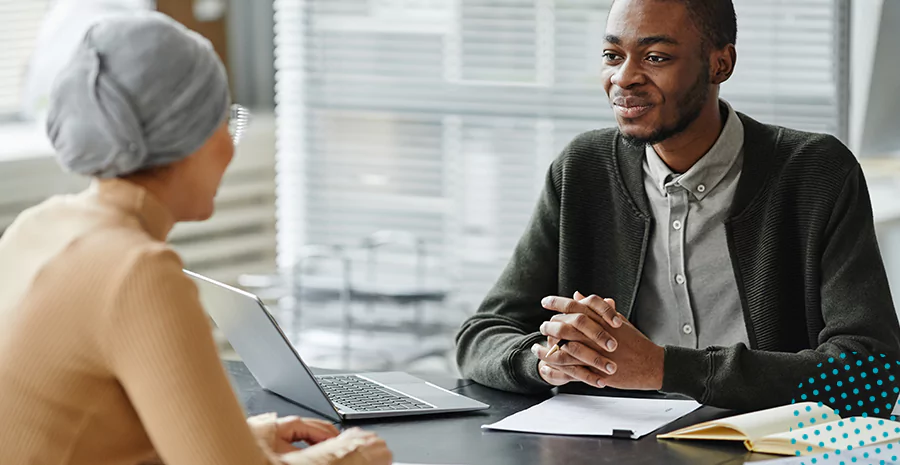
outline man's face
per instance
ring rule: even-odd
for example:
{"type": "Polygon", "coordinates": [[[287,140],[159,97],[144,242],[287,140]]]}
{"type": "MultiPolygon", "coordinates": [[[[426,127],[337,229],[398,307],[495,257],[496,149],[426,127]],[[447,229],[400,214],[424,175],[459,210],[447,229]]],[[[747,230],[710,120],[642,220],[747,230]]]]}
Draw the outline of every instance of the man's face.
{"type": "Polygon", "coordinates": [[[710,94],[710,64],[702,49],[702,37],[692,22],[684,5],[677,1],[641,0],[616,0],[609,15],[603,53],[603,84],[613,109],[621,133],[631,142],[641,145],[661,142],[685,130],[699,115],[710,94]]]}

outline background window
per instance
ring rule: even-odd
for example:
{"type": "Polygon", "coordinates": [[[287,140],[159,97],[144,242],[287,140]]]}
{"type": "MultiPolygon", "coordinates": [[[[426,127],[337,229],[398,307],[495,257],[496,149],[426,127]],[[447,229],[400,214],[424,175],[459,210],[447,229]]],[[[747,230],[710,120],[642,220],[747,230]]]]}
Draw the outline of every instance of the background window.
{"type": "MultiPolygon", "coordinates": [[[[423,237],[457,290],[456,301],[473,311],[506,262],[530,215],[549,163],[570,140],[582,131],[615,125],[599,76],[605,23],[610,0],[276,0],[277,111],[279,126],[279,265],[289,268],[303,243],[351,243],[378,229],[404,229],[423,237]]],[[[847,2],[837,0],[736,0],[739,60],[733,78],[723,86],[722,95],[737,109],[761,121],[845,137],[847,132],[848,52],[847,2]]]]}

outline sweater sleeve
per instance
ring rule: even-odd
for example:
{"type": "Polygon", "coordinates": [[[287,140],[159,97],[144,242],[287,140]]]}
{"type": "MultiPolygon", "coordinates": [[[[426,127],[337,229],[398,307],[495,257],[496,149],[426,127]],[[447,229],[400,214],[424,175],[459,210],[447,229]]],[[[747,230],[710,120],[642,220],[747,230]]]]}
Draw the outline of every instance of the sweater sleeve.
{"type": "Polygon", "coordinates": [[[542,380],[538,371],[538,358],[529,350],[532,345],[546,339],[535,329],[551,316],[539,303],[544,296],[557,294],[560,202],[553,180],[552,165],[529,225],[514,251],[513,255],[497,282],[489,292],[477,312],[464,323],[457,336],[457,359],[462,375],[488,387],[519,393],[534,393],[551,390],[551,386],[542,380]]]}
{"type": "Polygon", "coordinates": [[[689,395],[708,405],[747,410],[765,408],[802,400],[819,401],[841,411],[841,415],[889,415],[897,398],[898,382],[891,372],[897,373],[900,362],[900,329],[876,238],[870,199],[863,174],[857,163],[847,176],[826,229],[821,260],[821,314],[825,327],[818,335],[818,345],[815,349],[789,353],[749,350],[743,344],[727,348],[713,347],[703,350],[666,347],[663,390],[689,395]]]}
{"type": "Polygon", "coordinates": [[[199,301],[196,287],[182,272],[181,261],[175,253],[163,246],[150,251],[141,252],[115,291],[108,312],[104,337],[106,357],[112,370],[124,389],[162,461],[168,465],[219,464],[251,465],[282,463],[265,450],[268,440],[261,437],[275,435],[261,433],[266,429],[261,422],[255,426],[260,433],[259,443],[254,435],[234,394],[218,357],[208,321],[199,301]]]}

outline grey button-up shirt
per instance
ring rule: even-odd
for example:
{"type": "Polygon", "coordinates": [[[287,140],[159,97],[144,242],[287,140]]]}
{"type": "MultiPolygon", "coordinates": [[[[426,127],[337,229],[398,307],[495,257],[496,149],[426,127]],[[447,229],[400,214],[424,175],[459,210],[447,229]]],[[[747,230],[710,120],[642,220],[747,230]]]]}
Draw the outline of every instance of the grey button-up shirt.
{"type": "Polygon", "coordinates": [[[651,146],[647,146],[643,168],[645,189],[655,222],[651,235],[632,318],[635,325],[657,344],[696,348],[703,348],[714,345],[727,346],[742,342],[749,346],[737,285],[728,248],[724,223],[741,175],[743,156],[744,128],[734,110],[723,100],[728,116],[720,136],[709,152],[684,174],[674,173],[660,158],[651,146]]]}

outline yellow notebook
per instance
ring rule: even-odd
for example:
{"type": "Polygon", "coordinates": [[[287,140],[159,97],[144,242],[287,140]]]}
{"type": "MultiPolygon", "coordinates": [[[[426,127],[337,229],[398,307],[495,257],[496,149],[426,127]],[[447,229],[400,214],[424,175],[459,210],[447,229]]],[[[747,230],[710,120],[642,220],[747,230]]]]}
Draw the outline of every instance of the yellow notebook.
{"type": "Polygon", "coordinates": [[[885,443],[900,439],[900,423],[871,417],[855,417],[843,419],[829,406],[806,402],[750,413],[698,424],[656,437],[663,439],[685,439],[742,441],[749,451],[783,455],[807,455],[885,443]]]}

